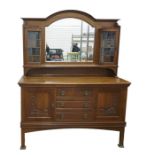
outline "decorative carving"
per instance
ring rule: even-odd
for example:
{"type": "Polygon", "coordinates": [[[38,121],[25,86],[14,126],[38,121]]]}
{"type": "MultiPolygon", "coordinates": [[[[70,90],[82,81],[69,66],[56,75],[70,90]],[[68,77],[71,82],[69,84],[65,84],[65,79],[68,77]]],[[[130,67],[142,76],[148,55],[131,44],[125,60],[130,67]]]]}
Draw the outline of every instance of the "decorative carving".
{"type": "Polygon", "coordinates": [[[30,115],[32,116],[36,116],[34,117],[39,116],[47,116],[49,112],[47,107],[43,108],[41,108],[38,106],[42,104],[38,101],[38,100],[36,95],[32,95],[30,98],[30,115]]]}
{"type": "Polygon", "coordinates": [[[118,115],[118,109],[117,111],[118,108],[116,103],[111,104],[113,105],[109,105],[105,107],[102,108],[104,109],[100,109],[103,114],[103,115],[108,116],[113,116],[118,115]]]}
{"type": "Polygon", "coordinates": [[[117,92],[117,90],[113,90],[113,92],[105,91],[102,92],[98,94],[98,107],[101,115],[104,116],[118,116],[119,114],[119,106],[121,101],[120,100],[120,93],[117,92]]]}

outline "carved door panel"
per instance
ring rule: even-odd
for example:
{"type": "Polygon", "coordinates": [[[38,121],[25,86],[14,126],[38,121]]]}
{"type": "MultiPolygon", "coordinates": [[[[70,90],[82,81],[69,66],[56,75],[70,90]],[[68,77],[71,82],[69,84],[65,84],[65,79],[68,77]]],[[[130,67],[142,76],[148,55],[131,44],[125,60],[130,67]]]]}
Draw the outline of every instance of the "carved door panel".
{"type": "Polygon", "coordinates": [[[121,112],[121,108],[122,104],[121,99],[121,90],[119,89],[103,89],[99,91],[97,97],[96,118],[99,119],[106,119],[104,120],[109,119],[107,120],[111,119],[114,120],[114,119],[118,120],[120,118],[121,112]]]}
{"type": "Polygon", "coordinates": [[[24,110],[25,112],[23,116],[25,120],[32,120],[36,121],[41,120],[49,120],[53,118],[54,113],[53,109],[54,103],[54,90],[45,88],[25,88],[24,91],[25,94],[24,99],[24,104],[23,106],[25,110],[24,110]]]}

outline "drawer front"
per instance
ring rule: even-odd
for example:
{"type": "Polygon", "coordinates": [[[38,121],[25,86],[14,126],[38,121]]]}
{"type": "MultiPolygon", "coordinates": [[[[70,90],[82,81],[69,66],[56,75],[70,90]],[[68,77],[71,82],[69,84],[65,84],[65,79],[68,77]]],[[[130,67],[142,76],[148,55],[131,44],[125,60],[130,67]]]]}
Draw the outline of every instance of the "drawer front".
{"type": "Polygon", "coordinates": [[[86,102],[94,100],[93,99],[93,97],[91,96],[80,96],[75,95],[71,96],[56,96],[56,101],[86,101],[86,102]]]}
{"type": "Polygon", "coordinates": [[[55,120],[58,121],[92,121],[94,117],[94,112],[92,111],[93,107],[93,102],[94,104],[93,97],[93,93],[92,89],[88,88],[79,88],[71,87],[69,88],[57,88],[56,91],[56,100],[55,111],[55,120]]]}
{"type": "Polygon", "coordinates": [[[57,101],[56,104],[56,108],[92,108],[93,107],[93,103],[89,101],[57,101]]]}
{"type": "Polygon", "coordinates": [[[92,112],[68,112],[62,111],[64,112],[56,112],[55,116],[55,120],[58,121],[92,121],[94,117],[92,116],[94,116],[92,112]]]}
{"type": "Polygon", "coordinates": [[[57,88],[56,92],[56,96],[75,96],[73,97],[81,96],[85,97],[90,96],[92,96],[92,90],[89,88],[57,88]]]}

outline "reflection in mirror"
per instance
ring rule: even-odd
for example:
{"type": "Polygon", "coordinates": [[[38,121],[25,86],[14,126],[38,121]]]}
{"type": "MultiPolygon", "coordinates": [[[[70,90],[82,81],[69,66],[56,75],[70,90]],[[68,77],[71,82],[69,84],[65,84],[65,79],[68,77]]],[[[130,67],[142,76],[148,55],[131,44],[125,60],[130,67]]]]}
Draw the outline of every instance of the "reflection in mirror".
{"type": "Polygon", "coordinates": [[[66,18],[57,21],[45,28],[45,39],[46,45],[45,49],[46,53],[46,62],[54,62],[58,61],[67,62],[93,62],[94,41],[94,33],[95,29],[92,26],[85,22],[81,20],[72,18],[66,18]]]}

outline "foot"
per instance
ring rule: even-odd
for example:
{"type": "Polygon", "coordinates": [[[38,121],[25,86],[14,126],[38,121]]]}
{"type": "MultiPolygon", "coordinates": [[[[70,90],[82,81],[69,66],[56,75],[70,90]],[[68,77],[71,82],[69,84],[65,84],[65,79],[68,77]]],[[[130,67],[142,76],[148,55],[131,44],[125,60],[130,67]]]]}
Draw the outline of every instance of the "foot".
{"type": "Polygon", "coordinates": [[[20,148],[21,150],[25,150],[26,148],[25,144],[24,146],[21,146],[20,148]]]}
{"type": "Polygon", "coordinates": [[[124,148],[124,145],[122,144],[118,144],[118,147],[123,148],[124,148]]]}

